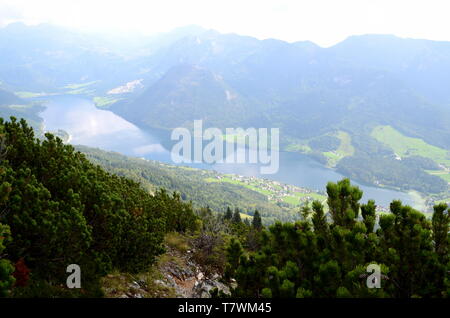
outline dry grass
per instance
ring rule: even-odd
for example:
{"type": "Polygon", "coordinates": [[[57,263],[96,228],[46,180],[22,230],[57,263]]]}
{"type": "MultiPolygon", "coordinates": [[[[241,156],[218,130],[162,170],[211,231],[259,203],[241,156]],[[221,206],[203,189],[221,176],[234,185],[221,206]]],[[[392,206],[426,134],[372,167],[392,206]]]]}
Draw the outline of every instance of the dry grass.
{"type": "Polygon", "coordinates": [[[133,275],[116,271],[102,278],[102,288],[107,298],[129,297],[138,294],[145,298],[169,298],[176,297],[175,291],[171,288],[162,285],[155,282],[155,281],[163,279],[163,275],[158,270],[157,266],[152,266],[148,272],[135,275],[133,275]],[[135,282],[139,282],[140,287],[134,287],[136,286],[135,282]]]}
{"type": "Polygon", "coordinates": [[[189,248],[189,245],[188,238],[180,234],[175,232],[171,232],[171,233],[166,234],[165,241],[168,247],[172,249],[176,250],[182,253],[186,253],[189,248]]]}

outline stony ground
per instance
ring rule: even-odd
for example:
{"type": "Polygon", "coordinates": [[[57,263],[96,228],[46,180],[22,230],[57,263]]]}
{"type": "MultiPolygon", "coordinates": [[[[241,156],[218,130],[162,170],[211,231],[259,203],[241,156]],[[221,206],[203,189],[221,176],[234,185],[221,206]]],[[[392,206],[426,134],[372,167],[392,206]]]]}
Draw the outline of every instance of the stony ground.
{"type": "Polygon", "coordinates": [[[181,246],[174,246],[170,244],[166,244],[166,248],[167,252],[159,257],[156,265],[150,268],[148,272],[134,275],[115,272],[108,275],[102,280],[103,289],[106,297],[113,298],[209,298],[211,290],[217,288],[225,293],[229,293],[229,288],[219,281],[221,277],[217,274],[211,274],[207,276],[201,269],[201,266],[194,261],[192,256],[194,251],[187,245],[181,246]]]}

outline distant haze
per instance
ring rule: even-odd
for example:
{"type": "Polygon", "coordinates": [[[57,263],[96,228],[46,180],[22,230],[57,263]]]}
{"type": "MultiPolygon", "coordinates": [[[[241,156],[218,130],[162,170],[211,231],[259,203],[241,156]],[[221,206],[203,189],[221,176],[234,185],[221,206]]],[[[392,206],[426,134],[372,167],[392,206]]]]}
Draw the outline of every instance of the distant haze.
{"type": "Polygon", "coordinates": [[[286,0],[224,0],[220,1],[210,0],[169,0],[159,1],[137,0],[39,0],[0,0],[0,26],[4,26],[12,22],[21,21],[29,24],[50,23],[83,30],[115,32],[137,32],[145,34],[164,32],[179,26],[194,24],[224,32],[231,32],[255,37],[260,39],[275,38],[291,42],[305,40],[309,40],[325,47],[331,46],[351,35],[375,33],[380,34],[392,34],[403,37],[450,41],[450,20],[448,16],[450,5],[448,0],[339,0],[290,1],[286,0]]]}

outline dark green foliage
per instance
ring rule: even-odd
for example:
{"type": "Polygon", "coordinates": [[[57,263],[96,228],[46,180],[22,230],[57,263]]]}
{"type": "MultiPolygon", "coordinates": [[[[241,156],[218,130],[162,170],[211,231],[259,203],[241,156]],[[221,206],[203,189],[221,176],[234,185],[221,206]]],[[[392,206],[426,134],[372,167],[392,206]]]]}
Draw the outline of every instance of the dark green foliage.
{"type": "MultiPolygon", "coordinates": [[[[382,261],[389,266],[391,273],[390,278],[396,285],[394,296],[401,297],[424,296],[431,297],[441,296],[443,283],[446,274],[442,267],[447,265],[438,259],[442,252],[440,243],[433,242],[432,226],[430,221],[426,219],[424,215],[408,206],[403,206],[400,201],[393,201],[390,206],[391,214],[389,215],[380,217],[380,228],[377,232],[380,239],[380,248],[385,252],[381,254],[382,261]]],[[[435,208],[434,221],[434,229],[438,231],[433,235],[442,237],[442,228],[446,226],[445,231],[449,232],[449,222],[441,219],[441,217],[444,206],[438,206],[435,208]]]]}
{"type": "Polygon", "coordinates": [[[13,276],[14,267],[9,260],[3,259],[2,255],[7,243],[11,240],[10,232],[8,226],[0,223],[0,297],[4,297],[7,295],[15,280],[13,276]]]}
{"type": "Polygon", "coordinates": [[[242,257],[243,251],[242,246],[239,240],[232,238],[226,250],[227,264],[225,268],[224,278],[227,280],[235,276],[235,269],[238,268],[240,259],[241,255],[242,257]]]}
{"type": "MultiPolygon", "coordinates": [[[[449,283],[448,275],[449,263],[449,221],[447,205],[436,205],[432,221],[426,219],[424,215],[408,206],[403,206],[398,200],[391,203],[390,214],[381,216],[378,230],[374,232],[376,217],[374,200],[360,206],[361,190],[351,185],[349,180],[345,179],[336,183],[328,183],[327,188],[330,220],[328,220],[321,203],[315,200],[312,205],[312,217],[293,223],[276,223],[260,233],[260,249],[242,254],[237,263],[236,256],[229,253],[227,267],[229,274],[236,279],[238,285],[233,291],[233,296],[240,297],[443,297],[448,297],[449,283]],[[368,275],[367,268],[368,264],[379,264],[381,271],[381,288],[367,289],[366,282],[368,275]]],[[[229,245],[228,251],[239,251],[238,243],[234,241],[229,245]]]]}
{"type": "Polygon", "coordinates": [[[232,223],[237,224],[241,223],[242,222],[239,209],[237,208],[235,208],[235,210],[233,214],[232,221],[232,223]]]}
{"type": "Polygon", "coordinates": [[[261,217],[258,210],[255,210],[255,212],[253,216],[252,223],[253,228],[259,231],[260,230],[262,229],[262,222],[261,217]]]}
{"type": "Polygon", "coordinates": [[[448,232],[450,221],[450,214],[447,208],[449,207],[445,204],[439,204],[434,207],[434,213],[432,219],[433,240],[435,244],[435,249],[442,263],[445,264],[449,261],[450,233],[448,232]]]}
{"type": "MultiPolygon", "coordinates": [[[[195,215],[191,203],[186,203],[182,201],[180,194],[175,192],[170,197],[164,189],[161,189],[156,191],[155,197],[160,199],[155,202],[159,205],[162,204],[162,206],[155,206],[154,208],[157,212],[158,208],[164,211],[163,217],[165,218],[166,222],[165,226],[167,232],[173,231],[182,232],[191,231],[195,230],[197,217],[195,215]]],[[[208,206],[207,210],[211,211],[208,206]]]]}
{"type": "MultiPolygon", "coordinates": [[[[4,224],[0,223],[0,297],[3,297],[7,295],[15,280],[13,276],[14,267],[9,260],[3,258],[3,254],[7,244],[11,242],[11,234],[9,226],[4,224]]],[[[11,191],[11,185],[5,181],[0,184],[0,206],[4,205],[8,199],[9,195],[11,191]]],[[[4,155],[6,154],[5,149],[0,149],[0,164],[3,159],[4,155]]],[[[3,140],[4,134],[0,134],[0,142],[4,141],[3,140]]],[[[3,169],[0,165],[0,172],[3,173],[3,169]]],[[[5,212],[0,212],[0,217],[5,212]]]]}
{"type": "Polygon", "coordinates": [[[314,212],[312,219],[312,223],[315,231],[319,234],[326,234],[328,231],[328,225],[324,211],[324,208],[321,202],[317,201],[313,201],[312,207],[314,212]]]}
{"type": "Polygon", "coordinates": [[[361,207],[361,212],[363,219],[364,224],[367,230],[367,233],[372,233],[375,225],[376,217],[376,208],[375,201],[371,200],[369,200],[367,204],[362,204],[361,207]]]}
{"type": "Polygon", "coordinates": [[[17,294],[30,294],[32,289],[40,281],[46,286],[64,286],[67,277],[66,268],[69,264],[79,264],[82,270],[82,284],[85,293],[93,295],[98,292],[97,279],[113,268],[123,271],[134,272],[145,270],[163,250],[162,243],[166,231],[188,231],[194,229],[197,219],[190,205],[182,202],[178,193],[170,197],[163,189],[152,196],[139,186],[136,182],[110,174],[89,162],[83,154],[74,151],[73,147],[62,143],[60,139],[48,133],[43,141],[35,140],[33,131],[23,119],[19,122],[12,118],[10,123],[0,119],[0,132],[6,145],[0,168],[0,222],[9,226],[13,239],[6,248],[8,259],[14,262],[22,258],[31,270],[31,282],[29,291],[17,292],[17,294]]]}
{"type": "Polygon", "coordinates": [[[233,215],[232,211],[230,207],[227,207],[226,214],[225,212],[224,218],[225,220],[229,220],[229,221],[231,220],[233,215]]]}
{"type": "Polygon", "coordinates": [[[328,200],[327,201],[334,224],[349,228],[358,216],[359,210],[359,201],[361,198],[363,193],[358,187],[350,185],[350,179],[344,179],[336,183],[329,182],[326,188],[328,196],[328,200]]]}

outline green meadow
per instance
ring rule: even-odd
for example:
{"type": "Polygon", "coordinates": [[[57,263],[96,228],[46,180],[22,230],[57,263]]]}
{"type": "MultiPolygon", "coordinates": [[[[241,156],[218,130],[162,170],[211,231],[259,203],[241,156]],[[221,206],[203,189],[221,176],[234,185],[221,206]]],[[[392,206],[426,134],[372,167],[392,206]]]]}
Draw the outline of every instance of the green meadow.
{"type": "Polygon", "coordinates": [[[121,99],[109,97],[103,97],[97,96],[93,98],[93,100],[96,106],[101,108],[103,107],[107,107],[116,102],[120,100],[121,99]]]}
{"type": "Polygon", "coordinates": [[[439,171],[433,170],[426,170],[427,173],[441,177],[441,178],[450,183],[450,172],[446,171],[437,170],[439,171]]]}
{"type": "Polygon", "coordinates": [[[436,162],[450,167],[450,156],[449,151],[429,144],[419,138],[407,137],[392,127],[390,126],[377,126],[372,130],[371,136],[390,147],[396,153],[400,156],[411,156],[416,155],[432,159],[436,162]]]}

